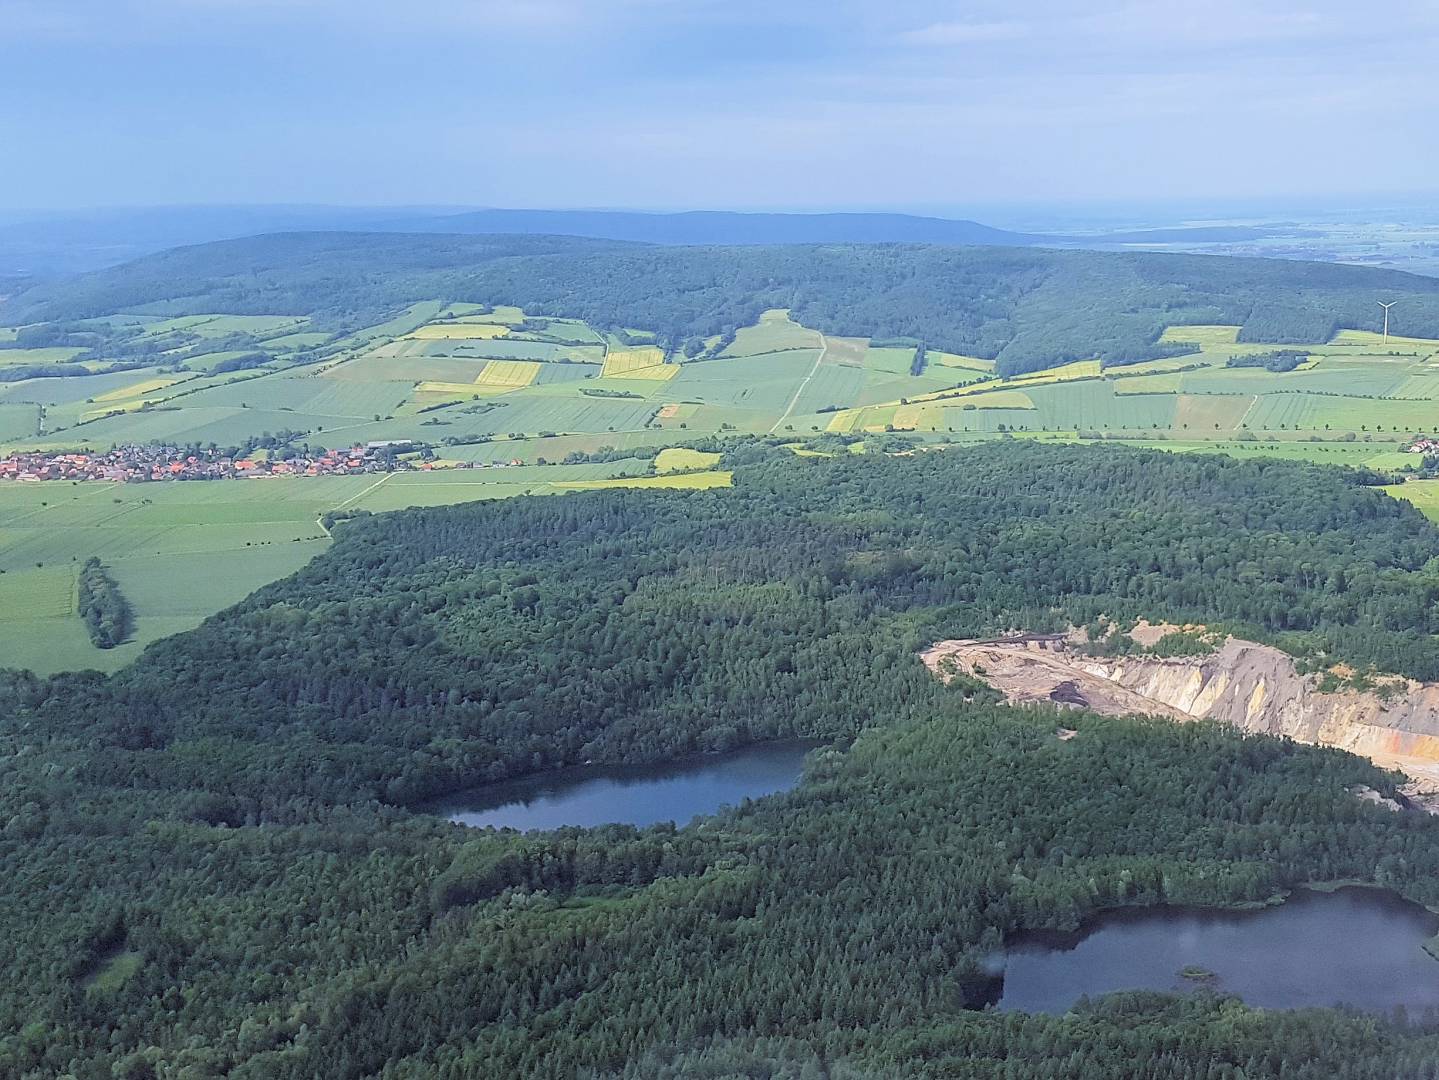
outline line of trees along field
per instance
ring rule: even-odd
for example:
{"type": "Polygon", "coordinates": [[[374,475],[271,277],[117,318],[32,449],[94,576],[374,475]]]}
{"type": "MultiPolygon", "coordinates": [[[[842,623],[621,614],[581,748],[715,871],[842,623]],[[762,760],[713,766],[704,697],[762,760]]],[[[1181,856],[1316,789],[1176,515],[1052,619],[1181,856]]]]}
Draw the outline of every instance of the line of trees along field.
{"type": "Polygon", "coordinates": [[[128,637],[133,625],[133,613],[130,605],[98,557],[90,557],[80,571],[77,584],[78,600],[78,612],[85,623],[91,640],[96,647],[107,649],[120,644],[128,637]]]}
{"type": "Polygon", "coordinates": [[[1439,1076],[1439,1025],[1326,1012],[1260,1013],[1225,998],[1120,995],[1064,1018],[981,1013],[991,955],[1016,930],[1073,927],[1090,911],[1117,903],[1250,901],[1303,880],[1363,878],[1439,905],[1439,820],[1362,803],[1347,792],[1359,783],[1393,794],[1393,778],[1353,756],[1195,725],[1065,714],[1080,737],[1061,743],[1051,714],[1004,707],[985,689],[935,682],[913,655],[930,638],[1134,615],[1232,624],[1300,651],[1432,678],[1439,670],[1439,531],[1353,474],[1294,463],[1000,444],[910,457],[805,459],[747,444],[729,452],[737,487],[726,492],[597,492],[343,520],[328,554],[191,632],[152,647],[123,673],[0,680],[0,959],[28,976],[0,987],[0,1073],[18,1076],[294,1077],[755,1075],[1058,1077],[1439,1076]],[[789,734],[828,738],[802,787],[692,828],[566,830],[525,835],[464,830],[402,809],[407,802],[450,787],[583,761],[640,761],[789,734]]]}
{"type": "Polygon", "coordinates": [[[1378,329],[1376,297],[1396,299],[1394,332],[1439,338],[1439,280],[1399,272],[1333,264],[1148,253],[1112,253],[988,247],[852,244],[674,248],[565,237],[311,233],[264,236],[173,250],[80,278],[32,288],[0,309],[0,319],[17,325],[93,318],[143,304],[150,313],[315,314],[322,326],[348,329],[380,323],[406,304],[435,299],[521,305],[529,314],[579,317],[596,326],[658,330],[662,344],[681,351],[755,321],[766,308],[787,308],[804,324],[832,334],[921,340],[931,348],[996,359],[999,374],[1012,375],[1090,357],[1117,364],[1183,352],[1185,347],[1157,341],[1166,326],[1185,323],[1241,325],[1240,341],[1324,343],[1340,328],[1378,329]]]}

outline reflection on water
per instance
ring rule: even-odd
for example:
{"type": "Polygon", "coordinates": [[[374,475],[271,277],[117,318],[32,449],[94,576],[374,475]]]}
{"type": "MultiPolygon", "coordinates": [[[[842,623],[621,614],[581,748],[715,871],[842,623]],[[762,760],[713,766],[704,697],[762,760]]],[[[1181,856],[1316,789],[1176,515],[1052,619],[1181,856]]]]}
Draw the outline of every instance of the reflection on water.
{"type": "Polygon", "coordinates": [[[471,789],[428,801],[422,808],[464,825],[506,827],[522,830],[621,823],[641,827],[668,821],[686,825],[694,816],[711,814],[724,806],[790,789],[800,780],[804,756],[815,744],[808,742],[780,742],[761,744],[728,754],[704,756],[660,765],[616,767],[587,767],[471,789]]]}
{"type": "Polygon", "coordinates": [[[1066,1011],[1082,995],[1094,996],[1123,989],[1189,990],[1201,985],[1239,996],[1250,1005],[1272,1008],[1348,1005],[1371,1011],[1389,1011],[1402,1005],[1412,1012],[1439,1007],[1439,964],[1421,946],[1439,930],[1439,917],[1384,890],[1347,887],[1330,894],[1299,889],[1285,904],[1253,911],[1232,912],[1178,908],[1123,909],[1102,914],[1089,929],[1076,936],[1034,935],[1012,946],[1006,959],[1000,1009],[1056,1013],[1066,1011]]]}

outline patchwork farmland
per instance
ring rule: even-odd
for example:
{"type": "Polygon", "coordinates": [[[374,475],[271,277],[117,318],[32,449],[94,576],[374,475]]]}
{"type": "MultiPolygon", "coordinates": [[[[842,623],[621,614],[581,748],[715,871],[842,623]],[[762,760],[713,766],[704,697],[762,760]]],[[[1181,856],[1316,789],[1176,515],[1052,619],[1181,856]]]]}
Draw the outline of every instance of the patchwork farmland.
{"type": "MultiPolygon", "coordinates": [[[[1003,380],[983,358],[924,351],[920,343],[829,337],[794,322],[784,310],[765,311],[753,325],[707,342],[699,355],[666,354],[644,330],[604,331],[574,319],[530,318],[520,309],[429,301],[412,305],[384,323],[339,336],[316,332],[305,317],[213,314],[168,318],[136,312],[115,315],[152,354],[155,363],[94,373],[0,381],[0,448],[94,450],[129,442],[235,445],[281,431],[318,447],[407,439],[443,448],[549,439],[548,455],[586,449],[595,437],[651,433],[841,433],[908,432],[929,439],[1007,434],[1097,434],[1196,439],[1391,438],[1434,427],[1439,389],[1439,342],[1342,330],[1326,345],[1305,346],[1292,371],[1258,366],[1285,347],[1238,340],[1238,326],[1171,326],[1160,340],[1180,355],[1117,368],[1083,361],[1003,380]]],[[[33,350],[0,350],[0,373],[26,359],[33,350]]],[[[512,446],[509,457],[533,462],[532,447],[512,446]]]]}
{"type": "MultiPolygon", "coordinates": [[[[303,317],[120,313],[110,319],[143,344],[144,364],[84,360],[83,372],[3,380],[6,368],[70,361],[76,350],[0,349],[0,453],[17,450],[94,451],[134,442],[235,448],[280,442],[327,448],[396,441],[427,448],[431,472],[143,485],[0,483],[0,652],[10,664],[46,670],[119,667],[151,641],[188,627],[310,559],[330,542],[321,517],[335,510],[385,511],[413,506],[634,485],[702,488],[729,483],[716,455],[680,446],[698,438],[771,433],[801,453],[832,453],[882,435],[941,445],[1004,437],[1061,440],[1104,438],[1184,452],[1211,450],[1400,469],[1416,459],[1399,451],[1413,434],[1439,427],[1439,341],[1343,331],[1327,344],[1303,346],[1289,371],[1261,366],[1289,346],[1238,341],[1234,326],[1172,326],[1162,338],[1179,355],[1116,368],[1085,360],[1006,380],[983,358],[923,350],[922,342],[826,336],[775,309],[690,356],[665,352],[644,329],[603,330],[573,319],[529,317],[520,309],[429,301],[412,305],[383,323],[341,335],[322,333],[303,317]],[[132,641],[104,653],[91,645],[74,610],[75,572],[91,555],[101,557],[137,611],[132,641]],[[564,463],[605,449],[617,461],[564,463]]],[[[1420,483],[1394,489],[1432,514],[1439,500],[1420,483]]]]}

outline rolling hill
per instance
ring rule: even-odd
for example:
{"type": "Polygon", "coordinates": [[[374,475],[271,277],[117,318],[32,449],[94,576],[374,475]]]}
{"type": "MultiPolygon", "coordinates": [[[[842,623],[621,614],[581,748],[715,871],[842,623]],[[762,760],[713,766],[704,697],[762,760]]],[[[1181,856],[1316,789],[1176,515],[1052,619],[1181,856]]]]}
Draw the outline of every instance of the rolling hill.
{"type": "Polygon", "coordinates": [[[311,315],[326,329],[347,329],[373,323],[406,305],[432,298],[522,307],[529,314],[575,317],[604,328],[641,327],[656,329],[661,345],[677,350],[750,324],[766,309],[789,309],[798,321],[830,334],[921,341],[931,348],[994,360],[1001,375],[1012,375],[1090,358],[1116,365],[1176,354],[1160,337],[1168,326],[1185,323],[1238,325],[1240,342],[1321,343],[1341,329],[1377,330],[1378,299],[1395,300],[1394,333],[1439,338],[1439,280],[1386,270],[1326,264],[1181,255],[908,244],[668,247],[570,237],[367,233],[289,233],[179,248],[78,278],[31,288],[0,306],[0,323],[15,324],[92,318],[123,312],[175,316],[196,313],[311,315]]]}

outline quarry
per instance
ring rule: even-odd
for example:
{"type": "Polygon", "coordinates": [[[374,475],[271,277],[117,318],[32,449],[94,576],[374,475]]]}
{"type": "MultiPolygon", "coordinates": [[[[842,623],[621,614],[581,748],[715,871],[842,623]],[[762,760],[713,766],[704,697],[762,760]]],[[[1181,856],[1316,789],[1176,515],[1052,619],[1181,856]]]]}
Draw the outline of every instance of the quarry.
{"type": "MultiPolygon", "coordinates": [[[[1367,757],[1382,767],[1399,770],[1409,778],[1402,790],[1412,803],[1439,812],[1439,684],[1386,675],[1367,689],[1356,689],[1322,673],[1301,673],[1293,657],[1276,648],[1231,636],[1215,637],[1211,651],[1182,656],[1162,656],[1147,652],[1107,655],[1088,641],[1083,630],[1064,634],[1027,634],[988,640],[951,640],[934,643],[920,657],[937,676],[947,680],[959,674],[984,680],[1013,703],[1043,703],[1113,715],[1149,713],[1178,721],[1213,720],[1253,733],[1287,737],[1298,742],[1336,747],[1367,757]]],[[[1142,622],[1128,633],[1142,649],[1149,649],[1168,634],[1194,630],[1142,622]]]]}

